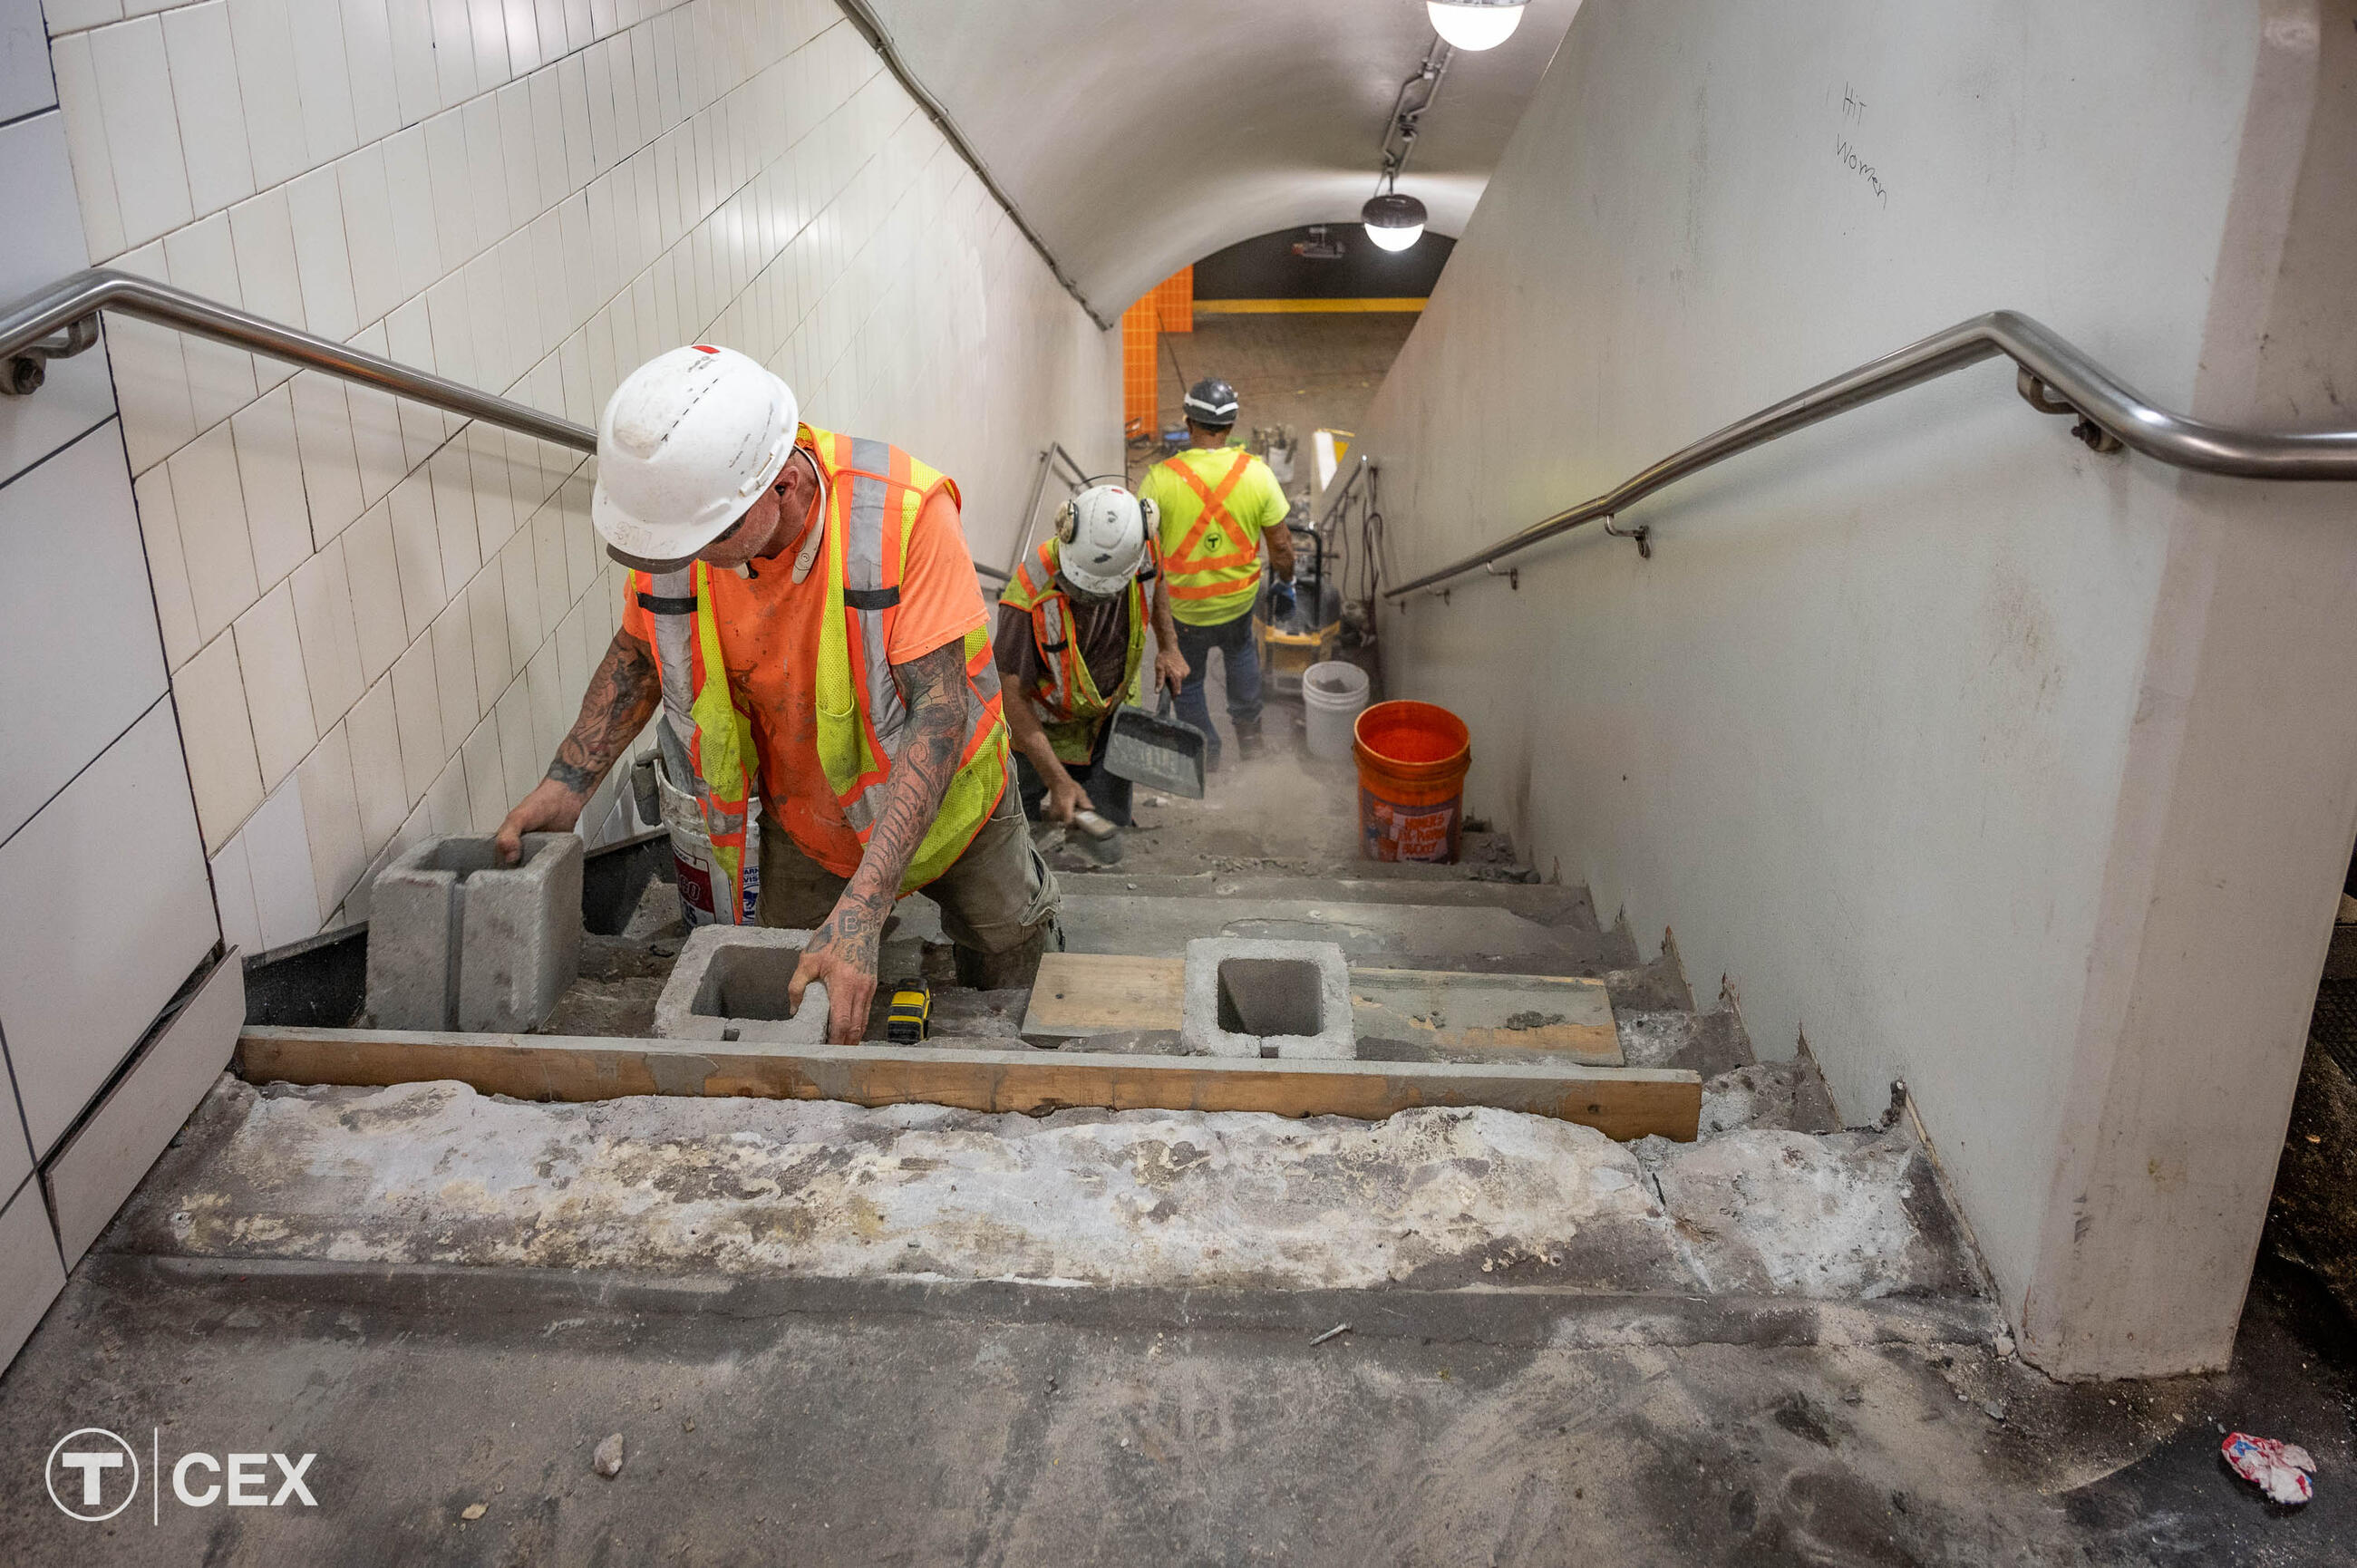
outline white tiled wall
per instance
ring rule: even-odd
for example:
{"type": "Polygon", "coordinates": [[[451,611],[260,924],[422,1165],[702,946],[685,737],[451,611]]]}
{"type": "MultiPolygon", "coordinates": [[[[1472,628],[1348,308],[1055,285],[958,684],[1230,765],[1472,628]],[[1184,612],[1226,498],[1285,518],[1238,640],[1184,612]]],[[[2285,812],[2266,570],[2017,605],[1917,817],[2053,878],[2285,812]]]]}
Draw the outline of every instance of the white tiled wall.
{"type": "MultiPolygon", "coordinates": [[[[662,349],[699,338],[743,349],[787,377],[813,423],[897,440],[959,478],[978,556],[1003,555],[1039,450],[1050,437],[1115,464],[1119,347],[1067,298],[970,172],[827,0],[48,0],[48,24],[87,259],[157,277],[589,424],[628,370],[662,349]]],[[[422,835],[492,829],[553,754],[618,618],[620,575],[598,550],[586,517],[590,477],[576,455],[133,321],[111,322],[107,342],[195,799],[227,939],[256,951],[362,915],[367,875],[422,835]]],[[[629,807],[608,780],[583,827],[594,843],[629,829],[629,807]]]]}

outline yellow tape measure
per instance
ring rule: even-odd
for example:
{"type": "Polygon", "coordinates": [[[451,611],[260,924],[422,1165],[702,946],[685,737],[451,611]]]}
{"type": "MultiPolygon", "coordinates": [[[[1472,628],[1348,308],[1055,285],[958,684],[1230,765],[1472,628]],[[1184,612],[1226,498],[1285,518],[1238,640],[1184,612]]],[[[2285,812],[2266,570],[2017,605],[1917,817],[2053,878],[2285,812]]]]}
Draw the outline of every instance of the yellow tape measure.
{"type": "Polygon", "coordinates": [[[921,978],[896,983],[888,1012],[888,1041],[896,1044],[916,1044],[927,1039],[929,1031],[931,998],[929,983],[921,978]]]}

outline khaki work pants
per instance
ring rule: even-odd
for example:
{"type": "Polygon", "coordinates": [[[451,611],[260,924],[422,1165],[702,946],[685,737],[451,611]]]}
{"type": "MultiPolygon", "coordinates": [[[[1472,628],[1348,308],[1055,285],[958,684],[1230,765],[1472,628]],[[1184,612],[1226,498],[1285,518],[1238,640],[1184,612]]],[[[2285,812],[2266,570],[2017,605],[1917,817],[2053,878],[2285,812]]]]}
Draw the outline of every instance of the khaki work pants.
{"type": "MultiPolygon", "coordinates": [[[[952,940],[959,983],[980,990],[1029,986],[1044,952],[1060,947],[1060,929],[1055,919],[1060,894],[1053,873],[1034,847],[1017,790],[1011,784],[965,851],[945,872],[918,891],[940,908],[943,932],[952,940]]],[[[848,883],[805,854],[782,830],[761,833],[759,919],[762,927],[814,929],[825,922],[848,883]]]]}

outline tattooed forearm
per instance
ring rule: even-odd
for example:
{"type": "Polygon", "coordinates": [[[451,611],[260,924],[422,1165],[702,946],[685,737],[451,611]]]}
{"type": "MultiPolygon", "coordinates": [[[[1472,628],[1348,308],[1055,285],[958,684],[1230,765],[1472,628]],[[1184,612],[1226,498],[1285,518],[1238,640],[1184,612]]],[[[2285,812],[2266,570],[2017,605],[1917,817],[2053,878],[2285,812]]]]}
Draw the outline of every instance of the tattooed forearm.
{"type": "Polygon", "coordinates": [[[594,789],[652,713],[660,698],[660,675],[648,645],[619,630],[590,682],[576,722],[559,747],[545,777],[570,791],[585,795],[594,789]]]}
{"type": "Polygon", "coordinates": [[[853,911],[866,933],[878,932],[899,890],[901,878],[936,818],[956,769],[965,723],[965,660],[962,644],[955,641],[907,663],[894,665],[891,670],[909,714],[909,731],[883,789],[886,799],[857,869],[827,925],[834,928],[853,911]]]}

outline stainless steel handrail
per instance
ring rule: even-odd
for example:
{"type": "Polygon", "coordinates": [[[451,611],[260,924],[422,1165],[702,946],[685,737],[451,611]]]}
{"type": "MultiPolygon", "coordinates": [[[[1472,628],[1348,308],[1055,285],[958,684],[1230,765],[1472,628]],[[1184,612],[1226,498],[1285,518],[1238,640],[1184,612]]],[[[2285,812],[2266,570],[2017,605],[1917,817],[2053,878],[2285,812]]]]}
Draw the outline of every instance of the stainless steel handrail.
{"type": "Polygon", "coordinates": [[[80,352],[96,339],[89,325],[103,308],[333,374],[467,418],[478,419],[585,453],[595,453],[597,434],[589,427],[409,366],[286,327],[153,280],[106,268],[76,273],[0,310],[0,364],[6,368],[0,388],[21,394],[39,387],[46,360],[80,352]]]}
{"type": "Polygon", "coordinates": [[[1321,530],[1333,519],[1370,469],[1372,466],[1369,458],[1362,453],[1358,456],[1351,475],[1337,487],[1331,487],[1332,494],[1318,515],[1317,527],[1321,530]]]}
{"type": "Polygon", "coordinates": [[[1479,569],[1588,521],[1605,520],[1608,531],[1632,536],[1650,553],[1649,529],[1614,530],[1610,521],[1633,504],[1708,467],[1782,435],[1990,358],[2005,356],[2018,363],[2018,390],[2041,413],[2077,415],[2075,433],[2100,451],[2127,447],[2171,466],[2215,475],[2267,479],[2357,480],[2357,431],[2296,432],[2249,430],[2216,424],[2159,408],[2050,329],[2018,312],[1996,311],[1965,321],[1748,416],[1673,454],[1599,496],[1542,520],[1483,550],[1384,592],[1391,600],[1479,569]]]}

